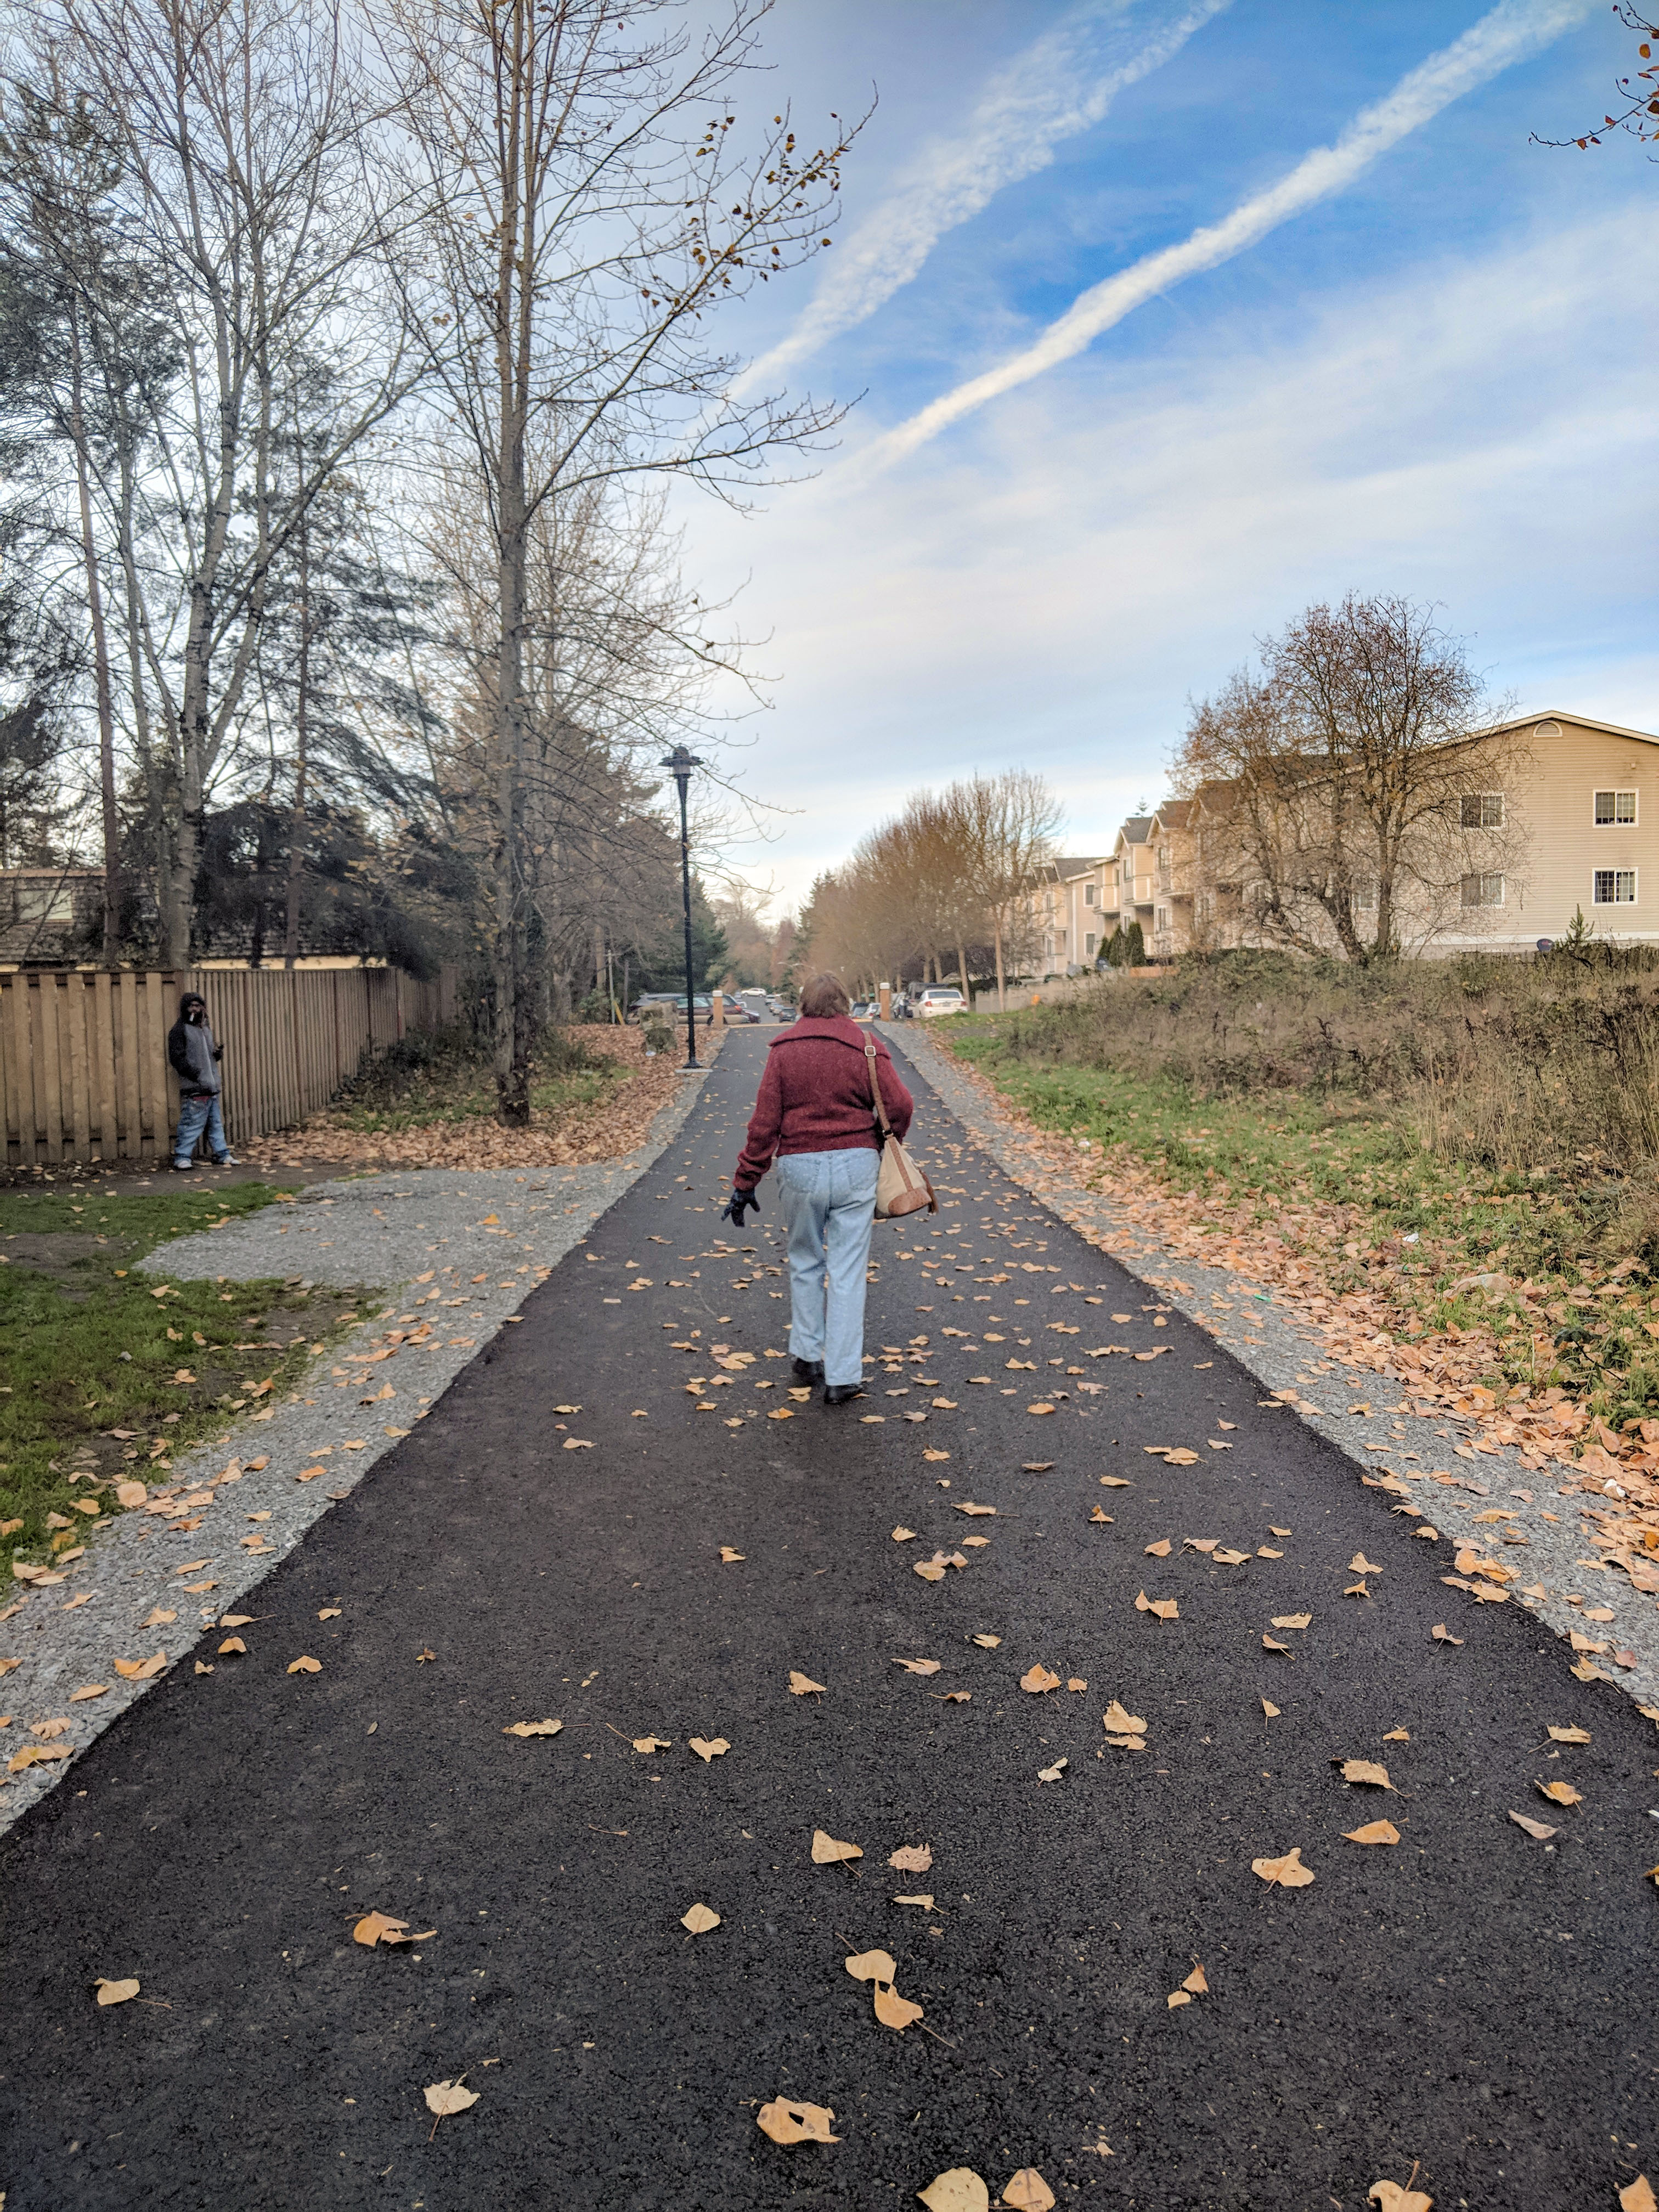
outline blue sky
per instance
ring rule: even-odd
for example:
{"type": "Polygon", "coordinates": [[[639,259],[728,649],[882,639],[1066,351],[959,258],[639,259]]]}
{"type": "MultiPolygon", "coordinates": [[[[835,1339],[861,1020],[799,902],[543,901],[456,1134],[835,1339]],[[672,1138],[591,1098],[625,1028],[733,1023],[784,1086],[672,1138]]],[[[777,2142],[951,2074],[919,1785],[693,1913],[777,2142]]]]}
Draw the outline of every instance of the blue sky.
{"type": "Polygon", "coordinates": [[[791,389],[862,398],[812,483],[775,491],[747,519],[686,502],[687,568],[713,594],[734,588],[775,707],[746,728],[745,787],[790,812],[775,842],[739,856],[788,902],[915,787],[1017,762],[1042,770],[1064,803],[1070,850],[1101,849],[1139,799],[1156,800],[1188,708],[1305,604],[1356,586],[1437,600],[1499,695],[1659,729],[1656,464],[1659,462],[1659,169],[1626,142],[1556,154],[1528,143],[1599,118],[1632,42],[1593,0],[1109,0],[1071,8],[1011,0],[782,0],[772,21],[766,106],[787,93],[803,131],[879,88],[880,108],[848,164],[838,240],[817,269],[746,305],[727,333],[791,389]],[[1027,351],[1095,289],[1301,175],[1331,184],[1243,245],[1145,298],[1087,343],[921,437],[921,412],[1027,351]],[[1298,169],[1316,149],[1350,145],[1333,171],[1298,169]],[[1354,141],[1355,118],[1393,98],[1372,134],[1354,141]]]}

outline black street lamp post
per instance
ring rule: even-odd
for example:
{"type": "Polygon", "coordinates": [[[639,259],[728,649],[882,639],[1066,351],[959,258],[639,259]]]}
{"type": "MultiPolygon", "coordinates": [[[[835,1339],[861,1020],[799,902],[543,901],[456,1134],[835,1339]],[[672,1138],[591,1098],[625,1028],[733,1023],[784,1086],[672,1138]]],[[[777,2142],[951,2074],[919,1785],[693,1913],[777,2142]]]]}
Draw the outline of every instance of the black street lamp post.
{"type": "Polygon", "coordinates": [[[678,785],[681,830],[682,890],[684,957],[687,1005],[686,1014],[688,1054],[685,1069],[696,1070],[701,1066],[696,1056],[687,803],[688,786],[691,772],[705,764],[682,744],[659,764],[672,772],[678,785]]]}

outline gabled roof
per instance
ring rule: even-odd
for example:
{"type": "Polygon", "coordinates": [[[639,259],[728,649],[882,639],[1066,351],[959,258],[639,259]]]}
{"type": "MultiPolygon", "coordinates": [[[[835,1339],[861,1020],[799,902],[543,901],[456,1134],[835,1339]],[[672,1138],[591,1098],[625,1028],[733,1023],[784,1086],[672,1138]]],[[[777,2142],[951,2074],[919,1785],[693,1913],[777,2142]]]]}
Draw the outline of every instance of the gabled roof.
{"type": "Polygon", "coordinates": [[[1150,816],[1130,817],[1124,822],[1119,831],[1117,843],[1143,844],[1146,842],[1153,817],[1150,816]]]}
{"type": "Polygon", "coordinates": [[[1534,728],[1545,722],[1565,723],[1649,744],[1659,744],[1659,734],[1613,724],[1575,711],[1547,708],[1513,717],[1494,726],[1494,733],[1534,728]]]}
{"type": "Polygon", "coordinates": [[[1101,865],[1103,856],[1055,858],[1050,864],[1058,879],[1063,881],[1085,873],[1101,865]]]}
{"type": "Polygon", "coordinates": [[[1155,822],[1168,829],[1178,829],[1185,827],[1193,808],[1193,801],[1187,799],[1170,799],[1160,804],[1154,817],[1155,822]]]}

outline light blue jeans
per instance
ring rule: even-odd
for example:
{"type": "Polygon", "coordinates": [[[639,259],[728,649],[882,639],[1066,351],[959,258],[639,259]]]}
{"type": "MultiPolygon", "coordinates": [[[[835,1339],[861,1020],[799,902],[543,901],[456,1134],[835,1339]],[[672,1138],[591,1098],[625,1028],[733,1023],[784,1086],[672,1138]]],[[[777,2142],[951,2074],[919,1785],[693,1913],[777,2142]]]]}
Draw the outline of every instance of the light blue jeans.
{"type": "Polygon", "coordinates": [[[879,1155],[872,1148],[793,1153],[778,1158],[775,1167],[787,1232],[791,1294],[790,1352],[798,1358],[823,1361],[829,1387],[861,1383],[866,1275],[873,1219],[879,1155]]]}
{"type": "Polygon", "coordinates": [[[179,1170],[190,1167],[197,1143],[205,1133],[210,1155],[216,1164],[229,1152],[217,1093],[200,1097],[180,1097],[173,1164],[179,1170]]]}

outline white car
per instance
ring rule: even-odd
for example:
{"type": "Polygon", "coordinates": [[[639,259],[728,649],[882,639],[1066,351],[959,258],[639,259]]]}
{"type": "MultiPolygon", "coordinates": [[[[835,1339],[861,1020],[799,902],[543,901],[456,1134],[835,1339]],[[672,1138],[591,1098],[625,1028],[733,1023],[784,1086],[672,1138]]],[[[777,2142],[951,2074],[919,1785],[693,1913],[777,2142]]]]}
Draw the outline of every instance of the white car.
{"type": "Polygon", "coordinates": [[[966,1012],[967,1002],[961,990],[954,987],[928,987],[921,991],[915,1002],[916,1012],[924,1018],[966,1012]]]}

